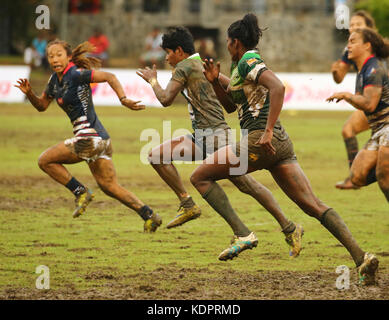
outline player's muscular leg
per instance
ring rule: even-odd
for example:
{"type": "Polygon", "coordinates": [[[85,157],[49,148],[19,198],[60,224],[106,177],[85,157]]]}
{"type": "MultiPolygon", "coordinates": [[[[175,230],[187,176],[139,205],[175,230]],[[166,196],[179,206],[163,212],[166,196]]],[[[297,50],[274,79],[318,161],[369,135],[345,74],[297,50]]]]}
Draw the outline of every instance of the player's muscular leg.
{"type": "Polygon", "coordinates": [[[167,141],[150,151],[148,159],[150,163],[160,176],[176,194],[180,201],[186,198],[188,194],[185,188],[177,170],[172,161],[177,160],[193,161],[196,159],[196,155],[200,156],[199,150],[188,136],[181,136],[168,141],[167,141]]]}
{"type": "Polygon", "coordinates": [[[293,201],[307,214],[320,220],[321,216],[329,207],[320,201],[313,193],[312,189],[308,180],[298,163],[288,163],[286,164],[282,164],[275,167],[270,170],[271,173],[277,183],[289,198],[293,201]]]}
{"type": "Polygon", "coordinates": [[[334,209],[330,208],[320,201],[313,193],[312,189],[308,180],[300,167],[297,163],[293,163],[289,164],[281,164],[270,171],[278,184],[287,195],[292,200],[307,214],[318,219],[321,223],[349,252],[353,258],[354,262],[358,267],[363,261],[364,253],[358,245],[342,219],[334,209]]]}
{"type": "Polygon", "coordinates": [[[283,213],[277,202],[270,191],[264,186],[257,181],[250,175],[247,174],[242,176],[230,177],[229,180],[242,192],[252,196],[255,199],[268,211],[269,211],[278,222],[283,230],[290,223],[283,213]]]}
{"type": "Polygon", "coordinates": [[[377,177],[380,188],[384,194],[388,202],[389,202],[389,147],[381,146],[378,151],[377,167],[376,171],[377,173],[377,177]]]}
{"type": "Polygon", "coordinates": [[[363,111],[359,110],[355,110],[347,120],[344,125],[342,129],[342,135],[344,139],[345,139],[353,137],[361,132],[365,131],[369,129],[369,125],[366,117],[363,111]]]}
{"type": "Polygon", "coordinates": [[[359,152],[354,161],[351,168],[351,182],[355,185],[360,187],[366,185],[366,179],[369,172],[376,165],[377,161],[377,151],[363,149],[359,152]]]}
{"type": "Polygon", "coordinates": [[[64,142],[62,142],[48,149],[41,154],[38,160],[38,164],[40,168],[56,181],[65,186],[70,180],[72,176],[68,171],[62,164],[72,164],[77,163],[83,161],[83,160],[73,153],[65,146],[64,142]]]}
{"type": "Polygon", "coordinates": [[[99,159],[89,164],[90,169],[96,181],[103,192],[109,196],[115,198],[128,207],[138,212],[144,205],[144,203],[136,197],[136,195],[119,185],[117,181],[115,169],[112,160],[104,159],[99,159]]]}

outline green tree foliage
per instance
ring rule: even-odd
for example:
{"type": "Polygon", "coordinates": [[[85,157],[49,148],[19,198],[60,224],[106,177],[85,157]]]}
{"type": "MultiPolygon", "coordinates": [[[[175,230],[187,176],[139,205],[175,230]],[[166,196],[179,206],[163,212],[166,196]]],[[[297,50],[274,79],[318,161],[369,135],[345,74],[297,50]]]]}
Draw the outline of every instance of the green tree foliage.
{"type": "Polygon", "coordinates": [[[384,36],[389,37],[389,0],[363,0],[358,2],[355,6],[356,10],[365,10],[371,13],[374,18],[376,22],[377,27],[380,33],[384,36]]]}

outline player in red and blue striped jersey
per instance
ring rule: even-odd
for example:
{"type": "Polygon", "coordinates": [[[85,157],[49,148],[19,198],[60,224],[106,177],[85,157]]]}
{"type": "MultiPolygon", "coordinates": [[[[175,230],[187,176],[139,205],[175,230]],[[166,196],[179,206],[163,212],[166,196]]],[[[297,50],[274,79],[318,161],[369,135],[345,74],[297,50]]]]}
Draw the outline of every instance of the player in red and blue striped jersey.
{"type": "Polygon", "coordinates": [[[154,232],[162,222],[159,216],[133,194],[118,184],[112,159],[112,149],[110,137],[98,118],[93,105],[90,83],[107,82],[115,92],[123,105],[133,110],[141,110],[145,108],[137,102],[127,98],[121,85],[116,76],[110,73],[91,69],[100,65],[100,60],[85,55],[93,50],[93,46],[87,42],[82,43],[72,51],[70,45],[64,41],[56,40],[48,44],[46,51],[49,64],[54,71],[43,94],[39,97],[34,94],[27,79],[20,79],[17,86],[27,97],[31,103],[38,111],[44,112],[55,98],[59,106],[63,109],[72,122],[74,136],[48,149],[41,154],[38,163],[40,168],[56,181],[68,188],[76,196],[76,208],[73,214],[75,218],[84,213],[87,206],[92,200],[94,196],[91,190],[85,186],[72,176],[63,164],[71,164],[86,161],[99,187],[108,195],[118,200],[128,207],[136,211],[144,221],[144,230],[148,232],[154,232]]]}

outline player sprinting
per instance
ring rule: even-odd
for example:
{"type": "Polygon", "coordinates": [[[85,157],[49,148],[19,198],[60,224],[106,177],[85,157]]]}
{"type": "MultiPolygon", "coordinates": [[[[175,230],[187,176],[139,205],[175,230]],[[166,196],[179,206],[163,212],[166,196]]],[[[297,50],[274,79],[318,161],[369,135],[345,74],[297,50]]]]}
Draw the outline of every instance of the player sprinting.
{"type": "MultiPolygon", "coordinates": [[[[183,160],[183,155],[187,155],[185,161],[203,160],[210,154],[230,143],[231,131],[225,120],[222,107],[215,94],[211,85],[204,76],[202,61],[199,54],[195,52],[192,35],[185,27],[178,27],[163,35],[162,47],[166,52],[166,60],[174,69],[171,79],[166,88],[162,89],[157,80],[157,73],[156,68],[150,69],[141,69],[136,73],[150,83],[157,97],[164,107],[170,106],[180,91],[188,101],[188,106],[194,132],[192,135],[182,136],[167,141],[153,149],[149,155],[149,161],[160,176],[176,194],[180,202],[178,214],[166,227],[172,228],[199,217],[201,211],[186,190],[177,170],[172,161],[177,160],[183,160]]],[[[290,247],[290,256],[294,257],[298,256],[301,250],[301,244],[303,232],[303,228],[288,220],[283,213],[269,190],[249,175],[242,175],[228,178],[242,192],[250,195],[254,198],[270,212],[278,222],[286,237],[286,241],[290,247]]],[[[229,79],[221,74],[219,79],[228,86],[229,79]]]]}
{"type": "MultiPolygon", "coordinates": [[[[343,125],[342,133],[347,153],[349,168],[350,168],[359,150],[358,141],[356,135],[369,129],[369,123],[363,111],[359,110],[355,110],[343,125]]],[[[348,72],[352,69],[356,69],[355,63],[348,58],[348,49],[346,47],[340,60],[333,63],[331,70],[335,83],[341,83],[348,72]]],[[[354,12],[350,20],[349,31],[350,35],[358,28],[365,28],[367,27],[375,29],[376,27],[374,19],[368,12],[361,10],[354,12]]],[[[341,189],[357,189],[358,187],[351,183],[350,177],[348,177],[344,180],[335,184],[336,188],[341,189]]],[[[367,180],[367,184],[371,184],[377,181],[374,168],[369,174],[367,180]]]]}
{"type": "Polygon", "coordinates": [[[375,276],[378,266],[378,259],[372,254],[364,252],[357,244],[344,222],[334,209],[327,206],[315,196],[308,180],[298,163],[294,152],[292,143],[278,118],[282,108],[285,88],[282,83],[266,65],[259,54],[256,48],[262,33],[255,15],[247,14],[244,18],[233,23],[228,30],[227,47],[233,61],[231,69],[231,79],[227,92],[223,87],[218,79],[220,70],[220,64],[215,65],[212,60],[205,60],[205,76],[211,83],[220,101],[228,112],[238,111],[241,128],[248,129],[248,133],[235,147],[229,146],[220,149],[210,156],[211,164],[203,163],[192,173],[191,182],[203,197],[221,216],[227,220],[235,235],[235,241],[219,255],[219,259],[224,260],[230,259],[247,249],[252,248],[257,239],[255,235],[243,224],[231,206],[227,197],[216,181],[230,177],[232,164],[242,159],[243,153],[248,152],[248,172],[264,169],[269,170],[275,180],[287,196],[292,200],[307,214],[317,219],[330,232],[337,238],[350,253],[358,269],[361,283],[366,284],[371,284],[375,282],[375,276]],[[217,159],[227,153],[227,164],[220,164],[217,159]]]}
{"type": "Polygon", "coordinates": [[[348,58],[354,62],[358,70],[355,94],[344,92],[336,93],[326,100],[338,102],[344,100],[350,104],[355,108],[362,111],[367,117],[372,134],[370,138],[362,150],[359,151],[353,162],[351,169],[351,183],[359,187],[367,185],[369,173],[373,170],[375,171],[380,188],[389,203],[389,81],[388,70],[378,59],[384,59],[389,57],[389,39],[383,39],[375,30],[368,28],[355,30],[350,36],[348,42],[348,58]]]}
{"type": "Polygon", "coordinates": [[[57,101],[58,105],[63,109],[72,122],[74,136],[46,150],[39,156],[38,166],[53,179],[67,188],[75,195],[76,208],[73,213],[74,218],[78,217],[85,212],[87,206],[93,199],[94,195],[91,190],[71,175],[64,165],[86,161],[97,183],[103,192],[121,202],[138,213],[144,221],[144,232],[154,232],[162,222],[160,217],[134,195],[118,184],[112,159],[112,149],[110,137],[96,115],[93,104],[90,83],[107,82],[115,92],[120,100],[122,105],[133,110],[143,110],[144,106],[127,98],[121,85],[116,76],[110,73],[91,69],[100,65],[100,61],[95,58],[85,56],[87,52],[92,52],[93,46],[87,42],[82,43],[72,51],[70,45],[64,41],[56,40],[49,43],[46,50],[49,64],[54,72],[51,77],[45,90],[40,97],[35,95],[27,79],[20,79],[17,86],[27,97],[33,106],[40,112],[46,111],[53,99],[57,101]]]}

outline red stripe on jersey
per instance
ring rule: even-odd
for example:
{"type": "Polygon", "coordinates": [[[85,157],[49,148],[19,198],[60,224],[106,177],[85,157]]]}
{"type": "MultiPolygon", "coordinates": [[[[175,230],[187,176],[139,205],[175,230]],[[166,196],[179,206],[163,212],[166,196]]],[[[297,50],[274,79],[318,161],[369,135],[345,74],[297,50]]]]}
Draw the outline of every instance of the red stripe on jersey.
{"type": "Polygon", "coordinates": [[[71,67],[72,67],[76,65],[72,62],[69,62],[67,66],[63,72],[63,74],[64,76],[71,67]]]}

